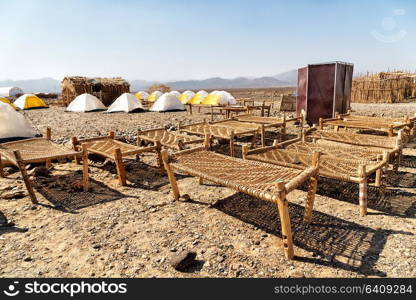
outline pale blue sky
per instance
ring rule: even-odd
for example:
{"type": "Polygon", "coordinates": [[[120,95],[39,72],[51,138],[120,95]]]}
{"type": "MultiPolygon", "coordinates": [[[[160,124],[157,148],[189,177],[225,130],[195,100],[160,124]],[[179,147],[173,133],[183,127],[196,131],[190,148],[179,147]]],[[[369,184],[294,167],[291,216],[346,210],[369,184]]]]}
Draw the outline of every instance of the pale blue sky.
{"type": "Polygon", "coordinates": [[[48,77],[59,79],[67,75],[108,76],[120,76],[130,79],[162,80],[200,79],[216,76],[230,78],[240,76],[268,76],[296,68],[309,63],[337,60],[354,62],[356,71],[380,71],[388,68],[416,70],[416,34],[415,1],[364,0],[338,1],[313,0],[273,1],[216,0],[127,1],[86,0],[82,1],[16,0],[0,0],[0,79],[26,79],[48,77]]]}

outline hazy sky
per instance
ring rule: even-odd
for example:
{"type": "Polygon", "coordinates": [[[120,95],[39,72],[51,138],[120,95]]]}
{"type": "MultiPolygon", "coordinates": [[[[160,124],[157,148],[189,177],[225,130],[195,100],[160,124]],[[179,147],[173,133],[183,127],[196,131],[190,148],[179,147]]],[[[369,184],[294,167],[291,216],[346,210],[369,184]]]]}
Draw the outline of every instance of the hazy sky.
{"type": "Polygon", "coordinates": [[[268,76],[296,68],[309,63],[337,60],[354,62],[356,71],[379,71],[387,68],[416,70],[416,14],[416,1],[331,0],[253,1],[236,0],[140,1],[125,1],[85,0],[81,1],[47,0],[30,1],[16,0],[0,0],[0,79],[28,79],[44,77],[62,78],[67,75],[108,76],[120,76],[130,79],[161,80],[200,79],[216,76],[230,78],[240,76],[268,76]]]}

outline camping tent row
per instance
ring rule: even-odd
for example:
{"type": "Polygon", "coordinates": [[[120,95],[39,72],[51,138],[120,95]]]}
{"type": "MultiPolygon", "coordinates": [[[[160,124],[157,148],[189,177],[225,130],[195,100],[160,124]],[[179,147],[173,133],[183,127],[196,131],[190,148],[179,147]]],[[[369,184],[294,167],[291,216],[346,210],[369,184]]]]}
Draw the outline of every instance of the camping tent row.
{"type": "Polygon", "coordinates": [[[202,90],[195,93],[191,91],[187,91],[183,92],[180,99],[182,103],[187,104],[192,104],[213,105],[231,105],[236,104],[236,100],[229,92],[216,90],[208,94],[206,91],[202,90]]]}
{"type": "MultiPolygon", "coordinates": [[[[210,93],[203,90],[197,92],[197,93],[187,90],[180,94],[178,91],[172,91],[169,93],[175,95],[179,99],[182,104],[192,104],[215,105],[231,105],[236,104],[235,98],[229,93],[225,91],[220,91],[216,90],[210,93]]],[[[136,97],[141,100],[146,100],[149,102],[154,102],[163,95],[160,91],[156,91],[150,94],[150,95],[143,91],[136,93],[136,97]]]]}
{"type": "MultiPolygon", "coordinates": [[[[68,106],[66,110],[72,112],[85,112],[101,110],[105,110],[106,108],[102,102],[96,97],[90,94],[84,93],[84,94],[77,96],[68,106]]],[[[107,112],[132,112],[143,108],[142,103],[138,100],[136,96],[129,93],[125,93],[120,95],[107,110],[107,112]]],[[[171,92],[160,95],[149,110],[160,112],[178,110],[185,110],[184,105],[179,100],[176,93],[171,92]]]]}

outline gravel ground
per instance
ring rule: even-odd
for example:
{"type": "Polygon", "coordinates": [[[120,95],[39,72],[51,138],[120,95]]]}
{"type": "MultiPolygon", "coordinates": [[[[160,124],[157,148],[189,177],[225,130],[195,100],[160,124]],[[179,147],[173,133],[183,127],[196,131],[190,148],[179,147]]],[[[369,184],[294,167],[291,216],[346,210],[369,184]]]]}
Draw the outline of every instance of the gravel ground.
{"type": "MultiPolygon", "coordinates": [[[[92,191],[86,195],[81,192],[71,192],[71,184],[82,177],[76,164],[55,164],[52,173],[54,181],[40,181],[45,188],[36,191],[41,205],[34,206],[30,203],[19,173],[11,170],[7,179],[0,179],[0,211],[16,226],[0,229],[0,276],[7,277],[288,277],[415,277],[416,189],[416,156],[415,144],[409,144],[398,174],[390,173],[388,189],[384,195],[374,188],[369,188],[369,214],[365,217],[359,217],[357,185],[320,179],[311,225],[306,226],[301,223],[305,190],[297,190],[289,194],[291,218],[294,237],[296,258],[293,262],[285,259],[282,251],[279,219],[276,206],[216,185],[208,184],[200,186],[194,177],[178,176],[179,189],[192,197],[189,202],[174,202],[167,178],[157,173],[155,156],[151,154],[142,155],[140,161],[132,160],[126,163],[129,186],[118,187],[114,164],[92,160],[90,167],[92,191]],[[177,272],[169,264],[170,258],[182,250],[194,250],[197,254],[196,263],[185,272],[177,272]],[[23,191],[23,197],[18,199],[5,199],[7,194],[23,191]]],[[[193,122],[209,116],[200,114],[189,116],[186,112],[164,113],[113,114],[93,113],[84,114],[64,113],[62,107],[24,112],[42,133],[48,125],[52,128],[53,140],[66,144],[73,135],[88,137],[113,131],[132,142],[138,128],[175,127],[178,121],[193,122]]],[[[356,114],[397,116],[416,113],[416,103],[387,105],[353,105],[356,114]]],[[[225,151],[221,145],[219,151],[225,151]]]]}

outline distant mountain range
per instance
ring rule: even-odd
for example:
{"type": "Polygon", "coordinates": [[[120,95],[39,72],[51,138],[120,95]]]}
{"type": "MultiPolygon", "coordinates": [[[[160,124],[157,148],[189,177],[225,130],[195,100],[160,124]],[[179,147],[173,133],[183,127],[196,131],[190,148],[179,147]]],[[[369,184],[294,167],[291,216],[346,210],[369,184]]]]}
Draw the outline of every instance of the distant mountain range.
{"type": "MultiPolygon", "coordinates": [[[[193,80],[171,81],[166,82],[162,81],[155,82],[157,81],[134,80],[130,81],[131,87],[131,91],[137,91],[146,89],[153,84],[165,84],[171,87],[171,89],[177,90],[192,89],[190,90],[203,89],[220,89],[243,88],[263,88],[287,86],[296,86],[297,70],[293,70],[287,72],[281,73],[274,76],[264,77],[240,77],[232,79],[226,79],[218,77],[210,78],[202,80],[193,80]]],[[[46,93],[60,93],[60,82],[52,78],[40,78],[42,79],[24,80],[8,80],[0,81],[0,87],[7,86],[16,86],[21,88],[24,92],[31,93],[41,92],[46,93]]]]}

